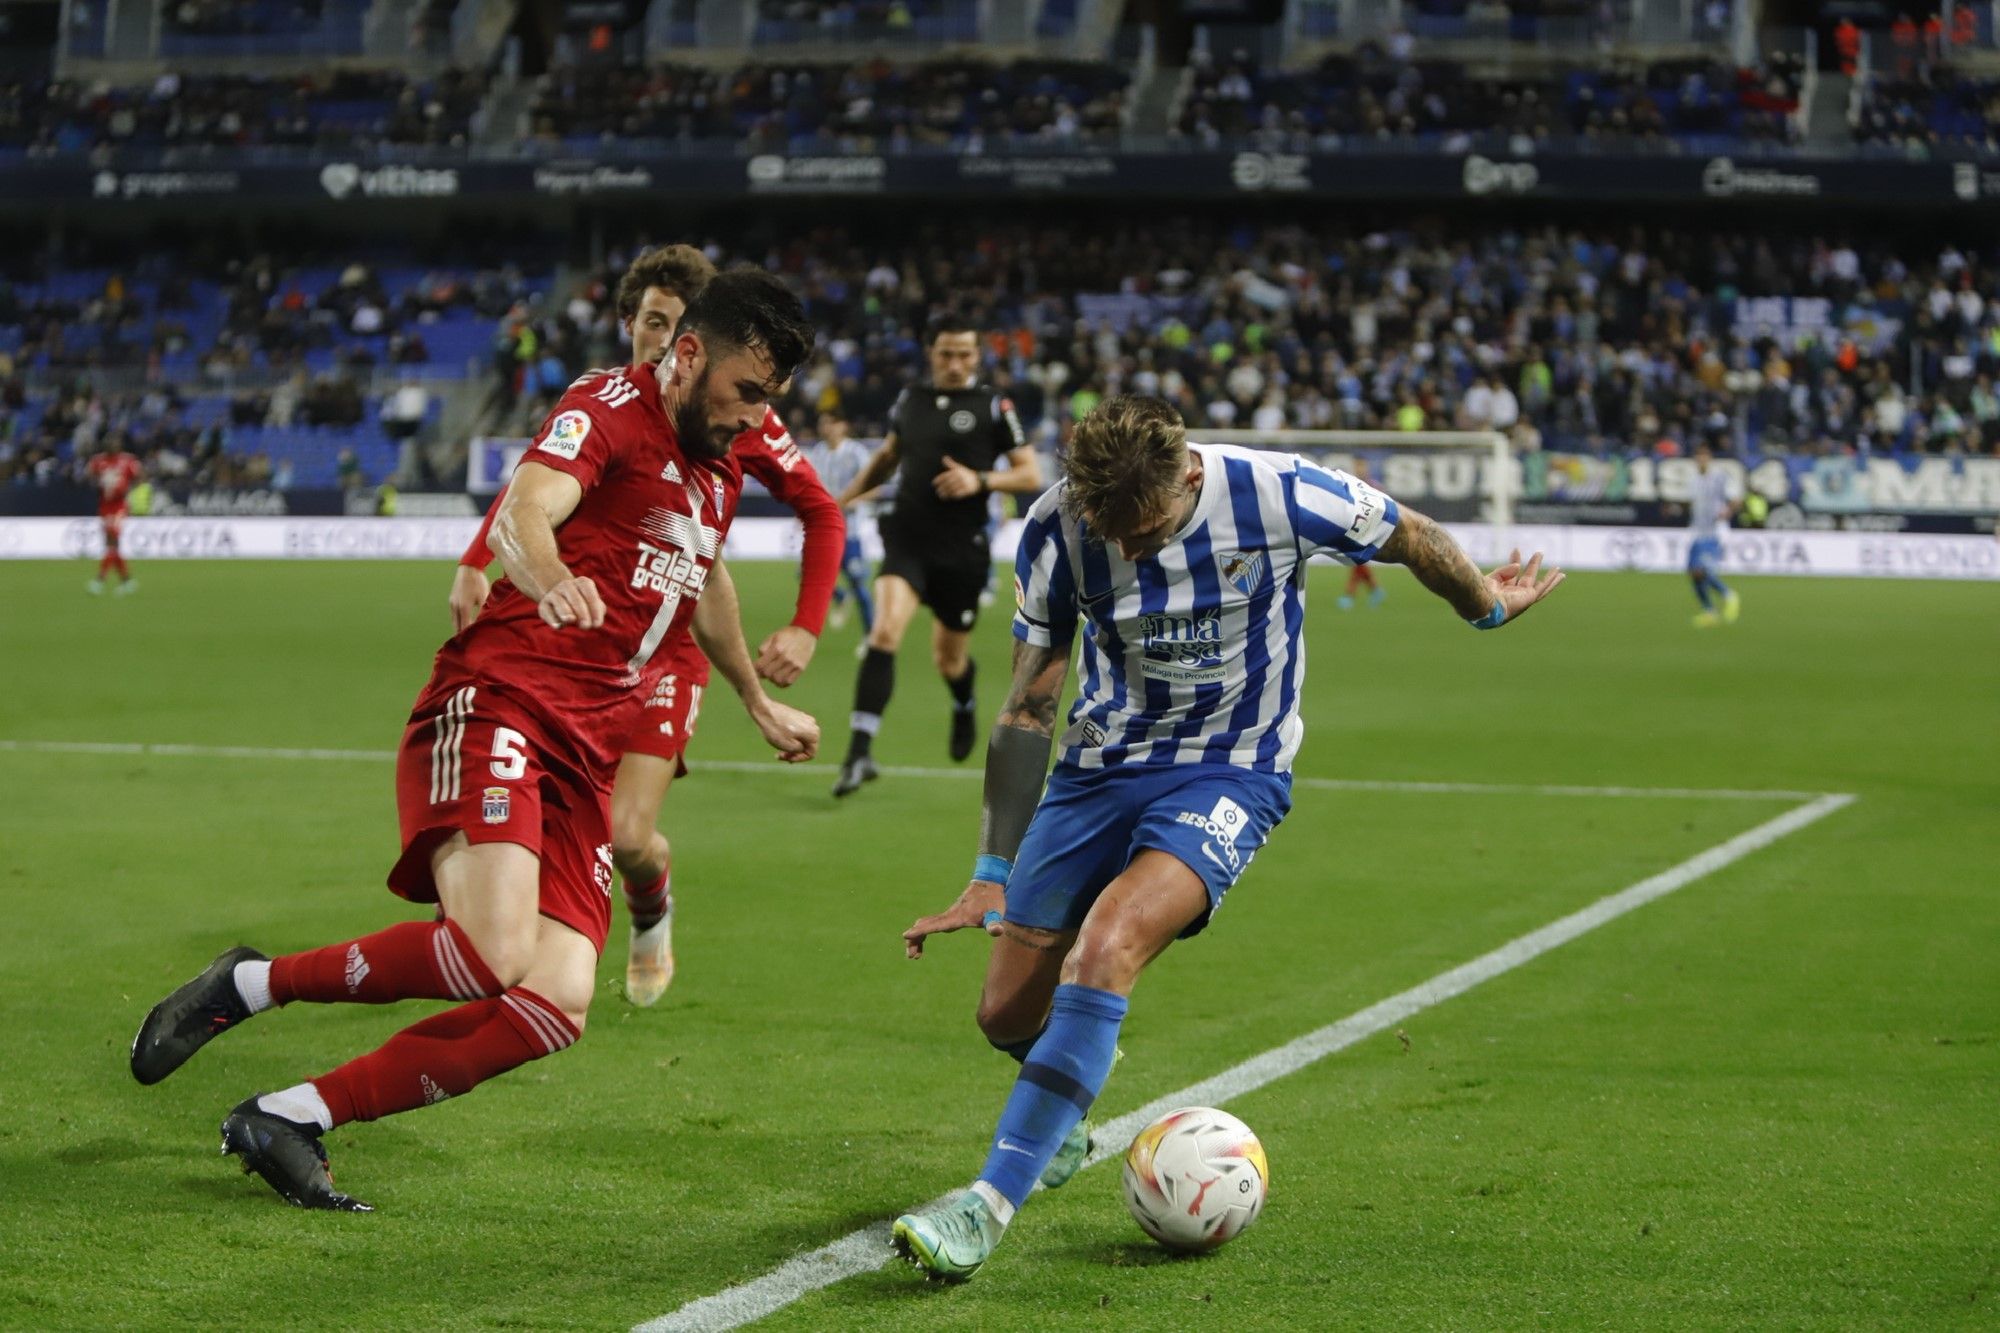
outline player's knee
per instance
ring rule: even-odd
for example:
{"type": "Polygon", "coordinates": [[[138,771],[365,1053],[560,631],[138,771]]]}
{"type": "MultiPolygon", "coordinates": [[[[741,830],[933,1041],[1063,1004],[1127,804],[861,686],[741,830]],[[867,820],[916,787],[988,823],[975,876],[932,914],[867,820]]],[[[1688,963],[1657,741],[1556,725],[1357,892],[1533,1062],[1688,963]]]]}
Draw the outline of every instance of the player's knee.
{"type": "Polygon", "coordinates": [[[1046,1019],[1046,1003],[1036,1006],[1018,995],[990,996],[982,994],[976,1014],[977,1025],[989,1043],[1003,1050],[1037,1035],[1046,1019]]]}
{"type": "Polygon", "coordinates": [[[1080,985],[1127,994],[1152,953],[1147,943],[1136,931],[1115,924],[1096,930],[1085,930],[1064,960],[1061,977],[1065,984],[1080,985]]]}
{"type": "Polygon", "coordinates": [[[640,813],[619,814],[615,811],[612,824],[613,859],[616,869],[628,878],[646,878],[655,858],[653,844],[657,835],[653,820],[640,813]]]}
{"type": "Polygon", "coordinates": [[[947,679],[955,680],[964,675],[970,656],[963,646],[951,646],[933,644],[933,661],[940,674],[947,679]]]}

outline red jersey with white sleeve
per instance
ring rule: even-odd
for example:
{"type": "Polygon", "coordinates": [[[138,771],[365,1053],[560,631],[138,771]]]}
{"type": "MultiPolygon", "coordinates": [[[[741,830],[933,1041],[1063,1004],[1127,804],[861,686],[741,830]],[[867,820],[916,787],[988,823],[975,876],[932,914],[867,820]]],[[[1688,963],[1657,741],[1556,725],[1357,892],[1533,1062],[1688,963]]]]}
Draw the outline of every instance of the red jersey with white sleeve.
{"type": "Polygon", "coordinates": [[[124,451],[97,454],[89,460],[86,471],[99,493],[99,517],[106,520],[121,520],[129,514],[129,493],[144,472],[138,457],[124,451]]]}
{"type": "Polygon", "coordinates": [[[504,577],[477,618],[439,651],[432,682],[417,705],[421,713],[466,684],[482,684],[506,695],[545,724],[550,740],[570,749],[580,770],[608,786],[634,713],[666,667],[660,650],[686,631],[740,501],[742,472],[732,457],[705,463],[684,454],[661,403],[654,366],[642,365],[584,376],[560,399],[523,459],[570,474],[584,487],[583,499],[556,533],[558,553],[572,576],[592,578],[607,610],[598,630],[556,629],[541,619],[537,605],[504,577]]]}

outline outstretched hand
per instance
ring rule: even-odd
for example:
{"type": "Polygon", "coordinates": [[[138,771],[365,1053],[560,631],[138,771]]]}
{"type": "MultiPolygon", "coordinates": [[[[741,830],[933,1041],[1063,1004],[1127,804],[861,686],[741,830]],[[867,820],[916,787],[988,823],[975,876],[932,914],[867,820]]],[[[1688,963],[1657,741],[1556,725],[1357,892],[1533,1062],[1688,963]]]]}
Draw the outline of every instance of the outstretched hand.
{"type": "Polygon", "coordinates": [[[1002,885],[976,880],[971,882],[956,901],[943,912],[920,918],[903,933],[908,959],[922,957],[924,943],[927,936],[983,926],[987,934],[997,937],[1001,932],[1000,916],[1004,911],[1005,894],[1002,885]]]}
{"type": "Polygon", "coordinates": [[[1542,571],[1542,552],[1535,552],[1524,567],[1519,549],[1511,552],[1509,561],[1487,575],[1485,582],[1498,601],[1505,607],[1507,620],[1514,619],[1551,593],[1567,576],[1556,566],[1542,571]]]}

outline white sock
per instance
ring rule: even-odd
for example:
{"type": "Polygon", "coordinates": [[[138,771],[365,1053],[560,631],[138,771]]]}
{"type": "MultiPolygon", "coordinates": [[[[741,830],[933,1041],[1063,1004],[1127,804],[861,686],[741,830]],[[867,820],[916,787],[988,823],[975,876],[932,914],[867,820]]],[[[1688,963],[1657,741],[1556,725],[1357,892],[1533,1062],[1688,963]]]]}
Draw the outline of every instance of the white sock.
{"type": "Polygon", "coordinates": [[[257,1100],[258,1109],[300,1124],[316,1123],[323,1132],[334,1127],[330,1110],[316,1087],[309,1082],[279,1092],[261,1095],[257,1100]]]}
{"type": "Polygon", "coordinates": [[[254,1015],[275,1007],[270,984],[271,961],[240,961],[233,969],[233,980],[239,995],[254,1015]]]}
{"type": "Polygon", "coordinates": [[[1015,1212],[1015,1205],[989,1183],[983,1180],[975,1180],[969,1190],[984,1202],[1000,1226],[1005,1229],[1015,1212]]]}

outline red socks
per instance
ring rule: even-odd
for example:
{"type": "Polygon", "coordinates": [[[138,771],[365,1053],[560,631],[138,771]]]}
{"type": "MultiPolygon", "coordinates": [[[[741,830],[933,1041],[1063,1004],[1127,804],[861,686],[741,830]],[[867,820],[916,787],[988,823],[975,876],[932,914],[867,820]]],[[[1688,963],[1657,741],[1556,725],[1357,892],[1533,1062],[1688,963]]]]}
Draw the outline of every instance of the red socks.
{"type": "Polygon", "coordinates": [[[337,1125],[357,1120],[373,1120],[463,1094],[481,1082],[573,1044],[581,1033],[556,1006],[533,992],[517,986],[496,997],[476,1001],[428,1018],[396,1034],[379,1049],[313,1080],[337,1125]]]}
{"type": "Polygon", "coordinates": [[[357,940],[272,959],[270,978],[272,999],[280,1006],[297,1000],[326,1003],[344,1002],[378,1004],[418,998],[470,1000],[499,995],[502,987],[478,953],[468,935],[453,921],[405,922],[357,940]]]}
{"type": "Polygon", "coordinates": [[[122,579],[129,580],[130,576],[128,567],[120,554],[112,550],[103,556],[98,567],[97,577],[101,581],[107,573],[115,571],[122,579]]]}
{"type": "Polygon", "coordinates": [[[671,909],[670,869],[649,885],[641,886],[628,879],[623,881],[625,897],[635,931],[643,931],[658,923],[671,909]]]}

